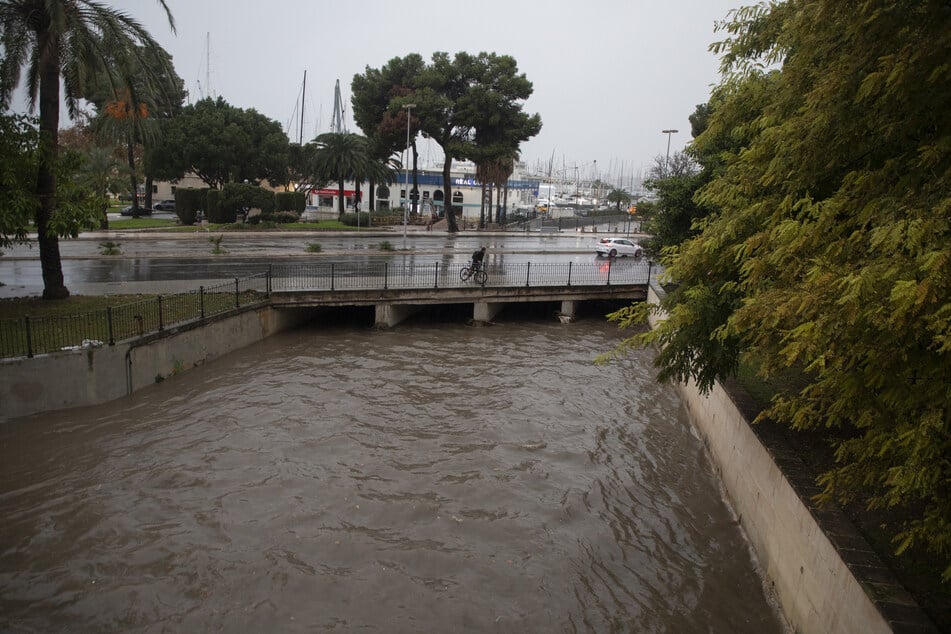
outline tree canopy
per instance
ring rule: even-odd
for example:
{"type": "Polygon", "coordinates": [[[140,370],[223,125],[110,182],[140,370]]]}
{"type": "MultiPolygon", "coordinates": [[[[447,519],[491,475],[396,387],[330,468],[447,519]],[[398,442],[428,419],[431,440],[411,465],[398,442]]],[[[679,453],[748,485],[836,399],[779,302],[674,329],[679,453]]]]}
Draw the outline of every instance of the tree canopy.
{"type": "MultiPolygon", "coordinates": [[[[712,48],[722,55],[724,79],[711,103],[708,124],[695,140],[696,150],[721,164],[694,200],[714,211],[695,224],[698,233],[667,253],[668,275],[681,284],[662,304],[670,317],[659,329],[627,341],[631,345],[653,340],[665,345],[658,358],[662,377],[696,380],[703,389],[734,372],[742,355],[767,376],[788,368],[800,369],[807,385],[797,393],[780,395],[765,414],[801,429],[832,429],[837,465],[821,478],[824,500],[862,500],[872,508],[899,507],[908,519],[895,538],[899,553],[910,546],[926,547],[942,559],[946,578],[951,578],[951,226],[951,66],[951,12],[941,0],[871,0],[861,3],[832,0],[792,0],[737,10],[723,26],[729,37],[712,48]]],[[[640,311],[630,308],[617,315],[623,323],[640,311]]]]}
{"type": "Polygon", "coordinates": [[[449,232],[457,231],[454,214],[449,213],[452,198],[450,172],[452,160],[471,159],[478,163],[503,160],[517,155],[519,144],[537,134],[541,128],[540,116],[523,113],[522,102],[530,97],[533,87],[524,74],[519,74],[513,57],[482,52],[477,55],[461,52],[452,57],[444,52],[436,52],[428,65],[417,55],[393,59],[380,71],[368,68],[365,73],[354,78],[354,113],[364,130],[374,127],[373,122],[377,121],[376,129],[388,130],[395,143],[395,129],[392,120],[406,104],[414,104],[412,116],[420,132],[438,142],[444,152],[443,183],[449,232]]]}
{"type": "Polygon", "coordinates": [[[186,107],[175,117],[163,122],[161,138],[157,140],[149,154],[150,163],[156,176],[171,179],[178,179],[191,171],[212,188],[221,188],[225,183],[266,180],[275,185],[284,184],[288,176],[289,142],[280,124],[252,109],[246,110],[232,106],[220,97],[216,100],[208,98],[186,107]]]}

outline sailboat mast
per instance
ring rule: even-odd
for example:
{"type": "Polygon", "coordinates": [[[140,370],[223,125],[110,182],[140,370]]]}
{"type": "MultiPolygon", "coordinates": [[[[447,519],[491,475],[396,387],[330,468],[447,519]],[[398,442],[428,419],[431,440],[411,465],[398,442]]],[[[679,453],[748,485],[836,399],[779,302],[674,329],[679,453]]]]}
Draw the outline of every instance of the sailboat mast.
{"type": "Polygon", "coordinates": [[[307,72],[305,69],[304,73],[302,90],[301,99],[301,119],[299,135],[299,145],[303,146],[304,115],[304,110],[306,90],[306,76],[307,72]]]}

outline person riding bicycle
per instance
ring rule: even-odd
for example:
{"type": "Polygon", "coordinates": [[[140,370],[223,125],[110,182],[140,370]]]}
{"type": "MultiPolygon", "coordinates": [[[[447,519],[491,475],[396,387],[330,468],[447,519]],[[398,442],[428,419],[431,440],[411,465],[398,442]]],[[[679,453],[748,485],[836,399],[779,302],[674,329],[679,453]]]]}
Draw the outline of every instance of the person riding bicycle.
{"type": "Polygon", "coordinates": [[[471,268],[474,270],[479,270],[481,269],[486,250],[485,246],[475,251],[472,256],[472,261],[471,268]]]}

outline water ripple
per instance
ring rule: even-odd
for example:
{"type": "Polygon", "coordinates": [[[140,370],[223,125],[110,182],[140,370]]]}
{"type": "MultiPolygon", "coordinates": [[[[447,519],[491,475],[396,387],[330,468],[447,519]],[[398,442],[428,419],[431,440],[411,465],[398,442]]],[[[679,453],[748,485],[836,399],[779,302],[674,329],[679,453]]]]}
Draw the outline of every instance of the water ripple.
{"type": "Polygon", "coordinates": [[[593,356],[612,347],[619,334],[606,324],[588,321],[572,325],[503,322],[489,329],[419,324],[385,332],[315,326],[281,335],[111,404],[12,421],[0,427],[0,631],[311,631],[323,629],[406,631],[779,632],[778,619],[765,600],[744,541],[719,495],[712,470],[672,388],[653,383],[648,352],[595,367],[593,356]]]}

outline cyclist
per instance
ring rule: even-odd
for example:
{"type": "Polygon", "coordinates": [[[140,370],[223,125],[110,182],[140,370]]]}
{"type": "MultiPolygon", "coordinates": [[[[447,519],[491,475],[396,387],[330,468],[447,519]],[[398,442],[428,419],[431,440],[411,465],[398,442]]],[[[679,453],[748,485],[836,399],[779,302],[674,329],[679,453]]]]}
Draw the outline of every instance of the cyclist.
{"type": "Polygon", "coordinates": [[[481,269],[486,250],[485,246],[475,251],[472,256],[472,263],[471,267],[475,272],[481,269]]]}

